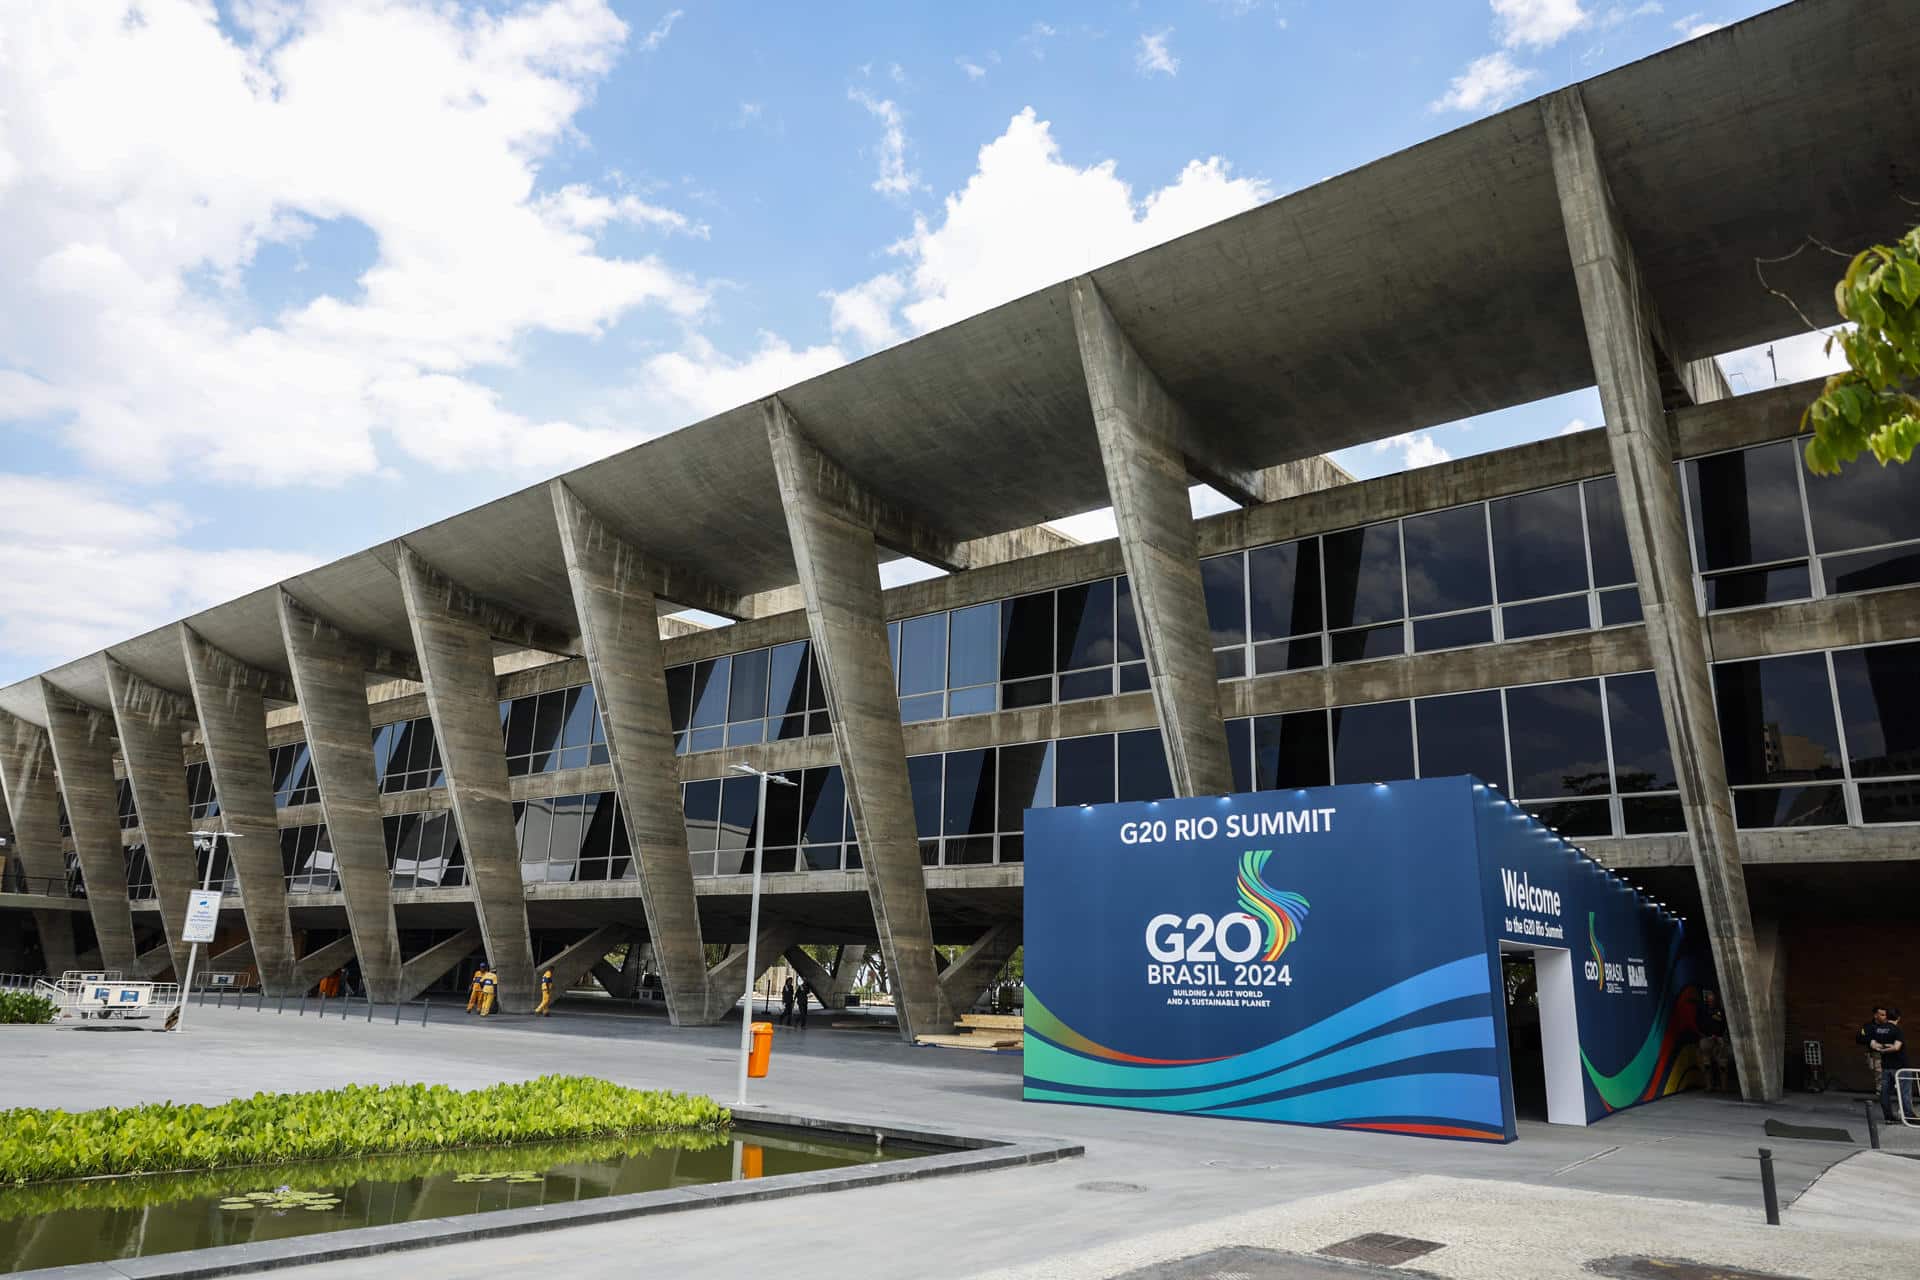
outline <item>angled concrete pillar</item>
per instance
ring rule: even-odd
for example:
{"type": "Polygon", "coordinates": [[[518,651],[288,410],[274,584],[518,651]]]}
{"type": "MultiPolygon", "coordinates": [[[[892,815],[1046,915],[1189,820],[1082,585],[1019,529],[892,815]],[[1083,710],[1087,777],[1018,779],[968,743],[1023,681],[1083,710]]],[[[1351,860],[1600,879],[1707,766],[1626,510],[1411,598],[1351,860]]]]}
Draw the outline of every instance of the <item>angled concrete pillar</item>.
{"type": "MultiPolygon", "coordinates": [[[[466,928],[404,962],[396,999],[400,1001],[410,1001],[420,996],[424,991],[482,944],[482,934],[478,928],[466,928]]],[[[370,984],[367,990],[377,1003],[388,998],[375,993],[370,984]]]]}
{"type": "Polygon", "coordinates": [[[1133,348],[1089,277],[1073,281],[1072,299],[1076,330],[1124,563],[1129,576],[1155,703],[1175,792],[1184,797],[1232,792],[1233,774],[1218,697],[1215,660],[1202,585],[1188,490],[1193,470],[1187,450],[1197,435],[1183,410],[1133,348]]]}
{"type": "MultiPolygon", "coordinates": [[[[795,944],[796,929],[784,921],[768,921],[763,917],[761,930],[754,951],[754,973],[747,973],[747,947],[743,944],[735,947],[708,973],[708,1006],[704,1021],[717,1022],[730,1016],[761,975],[780,960],[783,953],[795,944]]],[[[748,1016],[755,1016],[750,1008],[748,1016]]]]}
{"type": "MultiPolygon", "coordinates": [[[[0,790],[4,792],[13,830],[12,856],[36,891],[45,892],[50,882],[64,882],[66,871],[58,820],[58,799],[50,748],[44,729],[0,711],[0,790]]],[[[33,912],[46,969],[50,977],[77,967],[71,912],[47,910],[33,912]]]]}
{"type": "Polygon", "coordinates": [[[1650,295],[1611,195],[1577,87],[1544,98],[1542,106],[1565,225],[1635,568],[1650,649],[1685,812],[1703,912],[1730,1025],[1732,1048],[1743,1091],[1749,1099],[1776,1099],[1782,1090],[1781,1065],[1772,1054],[1768,991],[1760,973],[1713,699],[1704,625],[1696,606],[1685,525],[1673,473],[1673,451],[1664,410],[1658,351],[1665,346],[1650,295]]]}
{"type": "Polygon", "coordinates": [[[550,968],[554,973],[555,985],[554,995],[556,1000],[579,981],[595,965],[603,964],[606,953],[618,943],[627,930],[625,925],[612,924],[598,927],[537,965],[538,972],[543,973],[550,968]]]}
{"type": "Polygon", "coordinates": [[[963,1014],[976,1002],[1022,943],[1023,934],[1019,923],[1004,921],[990,927],[941,974],[941,982],[955,1011],[963,1014]]]}
{"type": "Polygon", "coordinates": [[[823,998],[831,1009],[844,1009],[857,983],[859,973],[864,965],[867,948],[863,945],[852,944],[839,947],[833,970],[831,983],[823,998]]]}
{"type": "Polygon", "coordinates": [[[500,724],[498,690],[488,606],[431,567],[405,543],[399,543],[396,563],[456,825],[472,883],[483,947],[500,978],[498,1000],[505,1011],[527,1012],[536,1000],[533,962],[524,899],[519,851],[500,724]]]}
{"type": "Polygon", "coordinates": [[[677,1025],[711,1020],[704,946],[689,858],[653,585],[658,571],[647,564],[642,553],[622,541],[558,479],[550,491],[588,667],[604,723],[613,773],[639,879],[649,938],[659,968],[670,1020],[677,1025]]]}
{"type": "Polygon", "coordinates": [[[304,989],[295,979],[293,938],[288,914],[266,727],[265,693],[293,691],[274,688],[283,678],[253,669],[208,644],[185,624],[179,625],[179,634],[207,762],[221,812],[219,825],[232,836],[228,848],[241,889],[241,903],[263,989],[272,996],[293,995],[304,989]]]}
{"type": "Polygon", "coordinates": [[[138,965],[127,886],[125,853],[120,838],[117,785],[113,767],[114,745],[110,730],[111,716],[76,701],[42,678],[38,683],[48,722],[47,734],[87,892],[88,905],[104,967],[132,975],[138,965]]]}
{"type": "Polygon", "coordinates": [[[188,945],[181,938],[190,890],[199,887],[198,865],[192,840],[182,741],[182,722],[193,717],[192,701],[168,690],[155,687],[109,657],[105,659],[111,706],[124,764],[141,825],[163,927],[176,976],[186,973],[188,945]]]}
{"type": "Polygon", "coordinates": [[[355,956],[354,939],[349,936],[333,940],[300,957],[292,967],[291,988],[286,994],[297,995],[312,989],[321,979],[345,966],[355,956]]]}
{"type": "Polygon", "coordinates": [[[366,692],[367,653],[363,644],[316,616],[282,589],[277,598],[283,640],[321,796],[321,804],[345,901],[349,925],[365,986],[374,1001],[389,1002],[401,997],[401,959],[392,904],[381,807],[372,754],[372,728],[366,692]]]}
{"type": "Polygon", "coordinates": [[[916,1034],[945,1032],[953,1023],[934,970],[930,918],[881,594],[874,530],[863,514],[879,505],[839,465],[808,441],[780,399],[771,397],[763,406],[794,557],[805,599],[814,657],[826,685],[835,743],[842,766],[881,947],[894,978],[900,1033],[910,1043],[916,1034]]]}

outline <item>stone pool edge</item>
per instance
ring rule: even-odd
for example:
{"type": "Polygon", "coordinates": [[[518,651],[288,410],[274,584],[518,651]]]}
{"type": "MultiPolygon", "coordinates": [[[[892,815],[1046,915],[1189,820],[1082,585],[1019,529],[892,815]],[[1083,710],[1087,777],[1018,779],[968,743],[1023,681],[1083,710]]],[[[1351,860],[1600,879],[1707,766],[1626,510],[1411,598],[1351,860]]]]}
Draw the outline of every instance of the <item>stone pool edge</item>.
{"type": "Polygon", "coordinates": [[[911,1143],[949,1149],[881,1163],[779,1175],[742,1182],[727,1182],[345,1230],[307,1236],[12,1273],[16,1280],[191,1280],[278,1269],[733,1204],[746,1203],[1051,1162],[1085,1154],[1081,1144],[1042,1138],[984,1137],[755,1108],[733,1108],[734,1116],[747,1125],[911,1143]]]}

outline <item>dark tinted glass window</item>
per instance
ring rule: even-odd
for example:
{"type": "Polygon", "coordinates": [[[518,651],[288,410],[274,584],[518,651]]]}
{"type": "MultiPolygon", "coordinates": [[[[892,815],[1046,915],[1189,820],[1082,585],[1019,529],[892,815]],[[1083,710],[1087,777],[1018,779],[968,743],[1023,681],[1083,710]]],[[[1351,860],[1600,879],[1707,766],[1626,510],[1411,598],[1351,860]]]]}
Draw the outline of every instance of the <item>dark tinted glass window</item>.
{"type": "Polygon", "coordinates": [[[784,771],[779,775],[794,785],[784,785],[770,781],[767,788],[765,820],[767,825],[766,840],[767,845],[791,845],[797,842],[801,803],[801,786],[803,779],[801,771],[784,771]]]}
{"type": "Polygon", "coordinates": [[[1866,460],[1843,467],[1837,476],[1805,476],[1806,495],[1816,548],[1823,552],[1869,546],[1920,538],[1920,479],[1903,467],[1870,465],[1866,460]]]}
{"type": "Polygon", "coordinates": [[[1252,724],[1252,751],[1255,788],[1259,790],[1290,789],[1326,785],[1331,781],[1326,712],[1315,710],[1258,717],[1252,724]]]}
{"type": "Polygon", "coordinates": [[[712,850],[715,846],[719,818],[720,780],[702,780],[688,783],[684,790],[684,806],[687,841],[690,851],[712,850]]]}
{"type": "Polygon", "coordinates": [[[1841,714],[1852,772],[1856,777],[1920,773],[1920,642],[1841,651],[1832,654],[1841,714]]]}
{"type": "Polygon", "coordinates": [[[1824,655],[1812,653],[1758,660],[1715,664],[1713,674],[1728,780],[1732,785],[1837,777],[1840,769],[1840,751],[1824,655]]]}
{"type": "Polygon", "coordinates": [[[1503,636],[1509,640],[1586,629],[1590,624],[1590,610],[1587,596],[1583,594],[1554,599],[1506,606],[1502,609],[1503,636]]]}
{"type": "Polygon", "coordinates": [[[998,679],[1000,631],[1000,608],[997,602],[955,610],[951,613],[948,686],[954,688],[991,684],[998,679]]]}
{"type": "Polygon", "coordinates": [[[1323,545],[1326,606],[1329,628],[1338,629],[1361,623],[1381,622],[1401,617],[1403,608],[1398,526],[1391,522],[1324,536],[1323,545]]]}
{"type": "Polygon", "coordinates": [[[718,845],[720,852],[717,867],[721,874],[751,873],[751,853],[757,833],[758,803],[758,778],[736,775],[722,780],[718,845]]]}
{"type": "Polygon", "coordinates": [[[1601,626],[1608,627],[1640,622],[1643,616],[1637,588],[1625,587],[1599,593],[1601,626]]]}
{"type": "Polygon", "coordinates": [[[1708,610],[1723,610],[1803,599],[1811,594],[1811,575],[1807,565],[1803,563],[1777,567],[1720,574],[1704,579],[1708,610]]]}
{"type": "Polygon", "coordinates": [[[945,756],[945,792],[942,833],[949,836],[985,835],[994,833],[997,814],[995,778],[995,753],[991,748],[951,752],[945,756]]]}
{"type": "Polygon", "coordinates": [[[1331,709],[1334,783],[1388,782],[1414,776],[1409,705],[1406,701],[1331,709]]]}
{"type": "Polygon", "coordinates": [[[1109,579],[1059,590],[1058,595],[1058,667],[1066,671],[1111,664],[1114,660],[1114,631],[1113,626],[1114,582],[1109,579]]]}
{"type": "Polygon", "coordinates": [[[731,664],[731,658],[724,657],[694,663],[692,686],[692,706],[690,724],[697,727],[722,724],[725,719],[727,700],[727,688],[731,664]]]}
{"type": "Polygon", "coordinates": [[[1581,489],[1577,484],[1499,499],[1490,503],[1495,562],[1500,598],[1507,602],[1585,590],[1588,578],[1581,512],[1581,489]]]}
{"type": "Polygon", "coordinates": [[[1405,638],[1402,624],[1395,623],[1371,628],[1336,633],[1330,636],[1330,656],[1333,664],[1399,655],[1404,652],[1405,638]]]}
{"type": "Polygon", "coordinates": [[[807,705],[807,691],[806,684],[810,641],[797,641],[773,647],[770,654],[768,686],[768,715],[779,716],[804,712],[807,705]]]}
{"type": "Polygon", "coordinates": [[[1745,828],[1796,827],[1840,825],[1847,821],[1842,788],[1837,785],[1749,789],[1733,792],[1733,805],[1737,826],[1745,828]]]}
{"type": "Polygon", "coordinates": [[[1132,598],[1129,579],[1123,575],[1116,580],[1116,660],[1123,663],[1144,660],[1144,651],[1140,637],[1137,617],[1132,598]]]}
{"type": "Polygon", "coordinates": [[[1630,547],[1620,506],[1617,480],[1611,476],[1583,482],[1587,516],[1587,529],[1595,586],[1603,586],[1633,583],[1635,579],[1630,547]]]}
{"type": "Polygon", "coordinates": [[[1616,789],[1624,793],[1675,789],[1677,784],[1655,676],[1649,672],[1607,678],[1606,686],[1616,789]]]}
{"type": "Polygon", "coordinates": [[[1920,822],[1920,783],[1907,780],[1888,783],[1867,783],[1859,786],[1860,802],[1863,820],[1868,823],[1907,823],[1920,822]]]}
{"type": "Polygon", "coordinates": [[[1174,792],[1161,733],[1157,728],[1118,733],[1117,738],[1118,768],[1117,798],[1121,801],[1148,801],[1172,798],[1174,792]]]}
{"type": "Polygon", "coordinates": [[[1114,742],[1112,735],[1096,735],[1089,737],[1061,740],[1056,747],[1056,803],[1061,806],[1108,803],[1115,799],[1114,742]]]}
{"type": "Polygon", "coordinates": [[[1684,464],[1690,496],[1696,552],[1701,570],[1721,569],[1802,557],[1807,551],[1796,472],[1799,466],[1799,446],[1791,440],[1688,461],[1684,464]]]}
{"type": "Polygon", "coordinates": [[[671,727],[676,733],[688,727],[692,699],[694,666],[690,664],[667,669],[665,673],[671,727]]]}
{"type": "Polygon", "coordinates": [[[1416,620],[1413,624],[1414,650],[1422,652],[1492,643],[1493,638],[1492,614],[1489,610],[1416,620]]]}
{"type": "Polygon", "coordinates": [[[1053,803],[1053,776],[1054,744],[1050,742],[1011,745],[999,748],[998,768],[1000,791],[999,829],[1004,832],[1024,830],[1024,812],[1027,808],[1050,807],[1053,803]]]}
{"type": "Polygon", "coordinates": [[[946,642],[946,613],[939,613],[906,620],[901,626],[900,653],[896,666],[899,673],[899,690],[902,695],[923,694],[944,689],[947,665],[946,642]]]}
{"type": "Polygon", "coordinates": [[[941,797],[942,781],[942,757],[936,754],[908,758],[908,766],[918,834],[923,839],[937,838],[940,834],[942,819],[941,797]]]}
{"type": "Polygon", "coordinates": [[[1413,615],[1461,610],[1491,604],[1491,586],[1488,573],[1486,519],[1482,506],[1475,505],[1408,517],[1402,523],[1405,546],[1408,603],[1413,615]]]}
{"type": "Polygon", "coordinates": [[[1321,630],[1319,539],[1309,539],[1254,549],[1247,553],[1250,596],[1251,638],[1256,641],[1285,638],[1321,630]]]}
{"type": "Polygon", "coordinates": [[[1427,777],[1472,774],[1502,790],[1507,790],[1505,742],[1499,691],[1486,691],[1420,699],[1415,703],[1421,776],[1427,777]]]}
{"type": "Polygon", "coordinates": [[[1524,800],[1599,794],[1608,792],[1608,767],[1598,681],[1593,679],[1508,689],[1506,697],[1515,797],[1524,800]]]}
{"type": "Polygon", "coordinates": [[[1237,553],[1205,559],[1200,562],[1201,577],[1213,646],[1220,647],[1244,642],[1246,633],[1243,577],[1244,563],[1242,556],[1237,553]]]}
{"type": "Polygon", "coordinates": [[[846,803],[843,775],[838,765],[806,769],[801,790],[801,840],[806,843],[823,844],[838,844],[842,841],[843,817],[846,803]]]}
{"type": "Polygon", "coordinates": [[[1002,680],[1013,680],[1051,674],[1053,670],[1054,642],[1053,632],[1054,596],[1051,591],[1006,600],[1001,603],[1002,643],[1000,675],[1002,680]]]}
{"type": "Polygon", "coordinates": [[[1820,562],[1825,588],[1830,595],[1871,590],[1920,582],[1920,547],[1911,545],[1829,557],[1820,562]]]}

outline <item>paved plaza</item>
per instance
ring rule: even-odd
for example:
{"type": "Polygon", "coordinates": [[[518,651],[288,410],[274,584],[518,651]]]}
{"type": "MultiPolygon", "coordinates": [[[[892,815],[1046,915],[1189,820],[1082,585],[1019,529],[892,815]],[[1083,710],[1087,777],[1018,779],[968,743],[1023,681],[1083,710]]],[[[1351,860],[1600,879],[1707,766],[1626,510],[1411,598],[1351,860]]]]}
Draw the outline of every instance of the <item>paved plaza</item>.
{"type": "MultiPolygon", "coordinates": [[[[1452,1277],[1577,1276],[1591,1259],[1648,1253],[1804,1278],[1862,1274],[1890,1237],[1909,1250],[1920,1237],[1920,1163],[1882,1155],[1894,1172],[1851,1164],[1830,1185],[1870,1188],[1876,1198],[1860,1216],[1845,1211],[1858,1194],[1811,1195],[1806,1219],[1769,1229],[1762,1217],[1756,1147],[1771,1145],[1789,1204],[1840,1160],[1858,1153],[1865,1129],[1858,1099],[1801,1097],[1771,1108],[1694,1095],[1626,1113],[1588,1130],[1523,1123],[1519,1142],[1499,1146],[1023,1103],[1019,1056],[906,1047],[883,1031],[833,1030],[822,1013],[807,1032],[778,1032],[772,1076],[752,1086],[755,1103],[812,1114],[994,1136],[1048,1136],[1084,1143],[1086,1157],[1047,1166],[738,1206],[663,1221],[637,1220],[407,1254],[410,1276],[461,1277],[528,1271],[581,1277],[655,1275],[777,1274],[797,1278],[896,1274],[909,1264],[916,1275],[1108,1276],[1235,1245],[1302,1253],[1375,1231],[1441,1243],[1402,1269],[1452,1277]],[[1766,1118],[1848,1128],[1854,1145],[1764,1137],[1766,1118]]],[[[214,1102],[255,1091],[423,1080],[467,1087],[555,1072],[589,1073],[628,1084],[732,1095],[737,1025],[674,1030],[661,1018],[569,1009],[551,1020],[505,1017],[486,1024],[439,1005],[427,1026],[378,1018],[277,1014],[271,1001],[263,1011],[192,1007],[180,1036],[128,1029],[3,1029],[7,1104],[82,1108],[157,1100],[214,1102]]],[[[384,1277],[395,1262],[377,1258],[311,1269],[331,1277],[384,1277]]]]}

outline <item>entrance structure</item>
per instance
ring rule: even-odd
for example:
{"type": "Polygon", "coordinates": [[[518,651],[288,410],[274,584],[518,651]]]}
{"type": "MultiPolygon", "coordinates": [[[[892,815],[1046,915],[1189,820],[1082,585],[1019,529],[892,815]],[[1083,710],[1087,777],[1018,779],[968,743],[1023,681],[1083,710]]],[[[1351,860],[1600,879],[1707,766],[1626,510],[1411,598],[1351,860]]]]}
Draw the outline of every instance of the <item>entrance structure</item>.
{"type": "Polygon", "coordinates": [[[1688,1084],[1696,991],[1684,921],[1613,875],[1493,788],[1468,776],[1188,800],[1036,810],[1027,814],[1025,1095],[1027,1099],[1480,1140],[1509,1141],[1517,1135],[1501,952],[1522,949],[1535,954],[1549,1121],[1579,1126],[1688,1084]]]}

